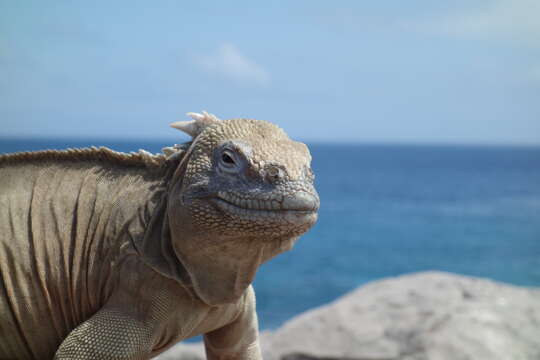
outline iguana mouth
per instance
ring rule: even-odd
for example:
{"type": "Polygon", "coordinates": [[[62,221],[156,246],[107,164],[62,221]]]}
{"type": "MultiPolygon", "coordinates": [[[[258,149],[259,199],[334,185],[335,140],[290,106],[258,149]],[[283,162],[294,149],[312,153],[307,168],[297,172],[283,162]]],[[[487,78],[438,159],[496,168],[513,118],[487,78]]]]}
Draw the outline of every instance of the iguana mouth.
{"type": "Polygon", "coordinates": [[[280,212],[290,212],[310,214],[316,212],[319,207],[319,197],[308,192],[300,191],[295,193],[291,196],[286,196],[280,195],[275,197],[263,199],[252,197],[244,197],[233,193],[220,191],[216,195],[217,203],[226,210],[233,212],[238,212],[247,214],[255,212],[268,213],[272,213],[275,215],[280,212]]]}

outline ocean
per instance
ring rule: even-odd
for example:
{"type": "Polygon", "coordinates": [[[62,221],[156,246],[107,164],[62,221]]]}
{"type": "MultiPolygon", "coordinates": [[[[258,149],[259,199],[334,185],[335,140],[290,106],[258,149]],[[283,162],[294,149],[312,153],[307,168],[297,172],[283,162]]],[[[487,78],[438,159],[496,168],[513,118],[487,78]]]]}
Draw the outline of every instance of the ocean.
{"type": "MultiPolygon", "coordinates": [[[[313,167],[316,177],[316,186],[321,198],[319,221],[312,230],[301,238],[293,250],[277,257],[261,267],[254,284],[257,295],[257,304],[261,329],[273,329],[300,312],[326,303],[367,282],[390,276],[429,270],[439,270],[487,278],[524,286],[540,286],[540,147],[506,147],[308,144],[313,156],[313,167]]],[[[136,151],[140,148],[156,153],[170,142],[136,141],[0,139],[0,153],[16,151],[103,145],[119,151],[136,151]]]]}

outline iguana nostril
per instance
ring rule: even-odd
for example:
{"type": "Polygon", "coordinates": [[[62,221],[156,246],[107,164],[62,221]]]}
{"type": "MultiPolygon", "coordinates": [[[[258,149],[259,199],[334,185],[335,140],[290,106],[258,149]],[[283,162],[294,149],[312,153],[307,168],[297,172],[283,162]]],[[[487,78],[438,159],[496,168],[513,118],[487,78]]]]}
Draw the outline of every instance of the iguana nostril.
{"type": "Polygon", "coordinates": [[[276,166],[269,166],[266,170],[266,174],[267,180],[273,183],[277,182],[284,178],[284,172],[280,167],[276,166]]]}
{"type": "Polygon", "coordinates": [[[301,191],[294,194],[294,196],[288,196],[283,199],[282,205],[282,209],[286,210],[307,211],[314,211],[318,210],[320,202],[319,198],[317,195],[301,191]]]}

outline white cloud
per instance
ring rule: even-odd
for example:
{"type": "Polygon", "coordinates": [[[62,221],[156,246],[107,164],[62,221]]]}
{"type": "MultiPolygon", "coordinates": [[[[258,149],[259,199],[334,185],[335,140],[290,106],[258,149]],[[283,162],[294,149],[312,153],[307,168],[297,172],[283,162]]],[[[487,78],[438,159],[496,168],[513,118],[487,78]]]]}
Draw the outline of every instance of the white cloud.
{"type": "Polygon", "coordinates": [[[208,55],[200,56],[195,59],[196,63],[204,70],[209,73],[221,76],[239,83],[251,85],[264,86],[268,85],[270,81],[270,74],[261,66],[241,53],[237,47],[231,43],[222,43],[214,54],[208,55]]]}
{"type": "Polygon", "coordinates": [[[467,37],[475,37],[484,39],[509,41],[515,43],[528,45],[529,46],[540,47],[540,0],[491,0],[488,5],[482,8],[460,13],[450,15],[431,25],[448,34],[467,37]]]}

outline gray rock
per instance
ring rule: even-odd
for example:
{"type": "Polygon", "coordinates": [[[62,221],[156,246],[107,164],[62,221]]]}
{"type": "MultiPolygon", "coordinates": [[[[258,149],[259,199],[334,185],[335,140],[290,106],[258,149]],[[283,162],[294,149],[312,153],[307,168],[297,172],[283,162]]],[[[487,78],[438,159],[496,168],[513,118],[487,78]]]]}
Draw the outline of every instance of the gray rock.
{"type": "MultiPolygon", "coordinates": [[[[364,286],[338,299],[332,303],[297,316],[274,332],[264,332],[261,340],[265,360],[340,360],[462,360],[536,360],[540,359],[540,290],[518,287],[487,280],[439,272],[426,272],[377,281],[364,286]]],[[[181,359],[205,359],[201,344],[191,346],[190,352],[200,357],[175,357],[181,359]]],[[[175,352],[184,347],[178,346],[169,351],[175,352]]]]}
{"type": "Polygon", "coordinates": [[[203,343],[179,343],[165,352],[154,358],[154,359],[165,360],[206,360],[206,358],[203,343]]]}

